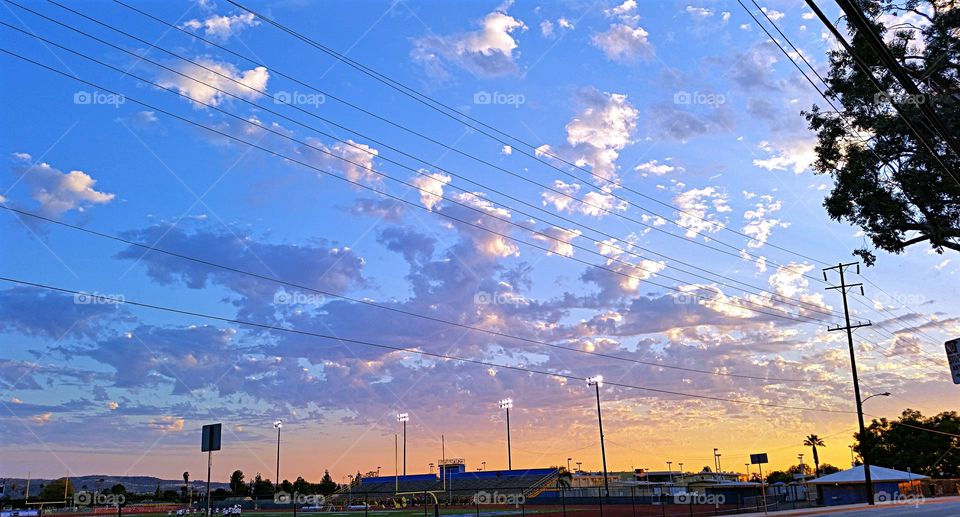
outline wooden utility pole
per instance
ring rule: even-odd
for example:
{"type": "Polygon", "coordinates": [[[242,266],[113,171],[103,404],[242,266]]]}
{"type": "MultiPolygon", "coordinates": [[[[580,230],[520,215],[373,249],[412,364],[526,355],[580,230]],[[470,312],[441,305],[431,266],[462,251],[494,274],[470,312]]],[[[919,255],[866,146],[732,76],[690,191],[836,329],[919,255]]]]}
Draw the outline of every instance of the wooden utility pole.
{"type": "Polygon", "coordinates": [[[842,330],[846,331],[849,350],[859,427],[859,440],[863,462],[865,481],[866,499],[869,505],[874,505],[874,496],[870,465],[867,452],[870,446],[864,447],[864,442],[868,440],[864,423],[862,403],[852,333],[854,329],[872,325],[869,321],[865,323],[859,322],[855,325],[851,325],[847,296],[848,288],[859,288],[861,295],[864,295],[862,283],[846,284],[844,274],[846,269],[850,267],[856,267],[856,274],[859,274],[859,262],[852,263],[841,263],[836,266],[823,269],[824,280],[828,282],[827,271],[835,270],[839,273],[840,285],[827,287],[827,289],[839,290],[842,296],[845,319],[845,326],[828,327],[828,331],[837,331],[842,330]]]}

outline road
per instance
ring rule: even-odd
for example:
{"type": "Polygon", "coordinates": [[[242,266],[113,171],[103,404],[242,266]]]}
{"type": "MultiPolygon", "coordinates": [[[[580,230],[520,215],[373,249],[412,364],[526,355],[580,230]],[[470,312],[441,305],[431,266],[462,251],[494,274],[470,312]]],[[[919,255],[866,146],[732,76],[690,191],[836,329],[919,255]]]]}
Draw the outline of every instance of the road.
{"type": "MultiPolygon", "coordinates": [[[[928,499],[922,504],[881,504],[871,508],[859,505],[853,508],[848,506],[831,509],[825,508],[779,512],[771,512],[770,516],[778,516],[788,517],[792,515],[841,515],[845,517],[896,517],[918,515],[925,517],[960,517],[960,497],[951,497],[944,499],[928,499]]],[[[749,514],[753,515],[764,515],[762,514],[749,514]]]]}

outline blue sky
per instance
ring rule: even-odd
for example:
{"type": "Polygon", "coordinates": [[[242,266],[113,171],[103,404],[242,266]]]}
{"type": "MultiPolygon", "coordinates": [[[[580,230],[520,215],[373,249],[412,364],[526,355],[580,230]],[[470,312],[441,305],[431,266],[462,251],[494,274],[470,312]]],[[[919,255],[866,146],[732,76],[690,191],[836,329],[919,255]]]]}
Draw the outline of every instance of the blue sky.
{"type": "MultiPolygon", "coordinates": [[[[64,5],[141,39],[136,41],[49,3],[25,4],[67,28],[5,2],[2,21],[116,68],[111,69],[4,26],[3,48],[97,85],[83,84],[4,53],[1,199],[6,206],[230,267],[461,324],[576,349],[710,371],[806,380],[800,383],[749,380],[644,366],[549,348],[389,312],[140,249],[10,213],[3,214],[2,276],[254,322],[578,376],[603,373],[607,380],[705,396],[850,411],[848,357],[842,336],[824,331],[842,306],[818,279],[824,263],[847,261],[864,240],[856,228],[829,219],[820,205],[832,181],[811,171],[813,139],[800,112],[823,101],[736,2],[429,2],[253,2],[248,7],[508,135],[509,146],[453,120],[230,4],[206,1],[137,3],[138,8],[257,62],[253,63],[113,3],[64,5]],[[80,29],[130,52],[94,41],[66,27],[80,29]]],[[[388,464],[397,410],[413,414],[412,462],[424,471],[443,433],[454,452],[474,464],[500,462],[503,437],[497,399],[512,395],[517,405],[515,442],[521,462],[538,467],[577,455],[588,469],[600,466],[589,392],[573,382],[274,332],[6,284],[0,287],[0,390],[4,475],[127,472],[178,477],[186,466],[203,467],[194,447],[201,424],[223,419],[232,445],[223,462],[250,471],[272,472],[271,422],[288,420],[290,471],[316,477],[327,467],[339,476],[388,464]]],[[[857,317],[876,324],[858,333],[865,389],[893,392],[895,397],[870,402],[872,415],[894,416],[907,406],[931,413],[957,406],[942,355],[942,341],[957,336],[957,259],[916,246],[900,256],[881,254],[877,266],[864,271],[867,296],[853,305],[857,317]]],[[[666,461],[709,464],[710,447],[724,447],[732,457],[771,448],[773,462],[789,463],[809,432],[831,437],[825,459],[843,464],[855,416],[748,406],[610,387],[605,392],[613,468],[660,467],[666,461]]],[[[800,2],[769,2],[766,11],[821,72],[833,42],[800,2]]]]}

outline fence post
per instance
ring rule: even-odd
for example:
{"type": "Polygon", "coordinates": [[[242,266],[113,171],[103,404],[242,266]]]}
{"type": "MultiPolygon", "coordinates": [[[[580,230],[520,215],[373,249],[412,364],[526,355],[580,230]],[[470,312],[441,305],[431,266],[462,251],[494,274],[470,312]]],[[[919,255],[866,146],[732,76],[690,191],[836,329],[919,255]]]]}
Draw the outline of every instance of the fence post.
{"type": "Polygon", "coordinates": [[[479,504],[478,493],[475,489],[474,501],[475,503],[476,513],[477,517],[479,517],[480,514],[479,509],[479,504]]]}
{"type": "Polygon", "coordinates": [[[601,493],[601,489],[599,486],[597,489],[598,493],[597,496],[599,504],[599,513],[600,517],[604,516],[603,515],[603,499],[601,493]]]}
{"type": "Polygon", "coordinates": [[[566,517],[565,498],[565,488],[562,484],[561,487],[561,496],[562,512],[564,517],[566,517]]]}
{"type": "Polygon", "coordinates": [[[631,497],[632,513],[633,517],[636,517],[635,496],[636,487],[635,486],[631,486],[631,497]]]}
{"type": "MultiPolygon", "coordinates": [[[[365,517],[368,515],[369,503],[368,497],[368,493],[366,491],[364,494],[364,501],[365,517]]],[[[296,517],[296,506],[295,508],[294,517],[296,517]]]]}

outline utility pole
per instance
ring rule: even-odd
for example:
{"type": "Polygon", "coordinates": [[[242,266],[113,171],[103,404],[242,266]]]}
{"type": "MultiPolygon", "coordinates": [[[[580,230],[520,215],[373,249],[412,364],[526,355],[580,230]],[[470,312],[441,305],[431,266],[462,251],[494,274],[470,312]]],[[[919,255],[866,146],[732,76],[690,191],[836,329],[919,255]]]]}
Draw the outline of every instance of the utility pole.
{"type": "Polygon", "coordinates": [[[847,297],[848,289],[859,287],[862,296],[864,293],[862,283],[846,284],[844,274],[846,269],[850,267],[856,267],[856,274],[860,273],[859,262],[841,263],[835,266],[823,269],[824,280],[828,281],[827,272],[834,269],[839,273],[840,285],[827,287],[827,289],[839,290],[842,296],[845,319],[845,326],[828,327],[828,331],[846,330],[850,358],[859,428],[859,439],[864,468],[866,499],[869,505],[874,505],[874,496],[872,479],[867,452],[870,446],[864,447],[864,442],[869,440],[866,433],[864,422],[862,403],[859,384],[852,331],[858,328],[872,325],[869,321],[865,323],[859,322],[855,325],[851,324],[847,297]]]}

